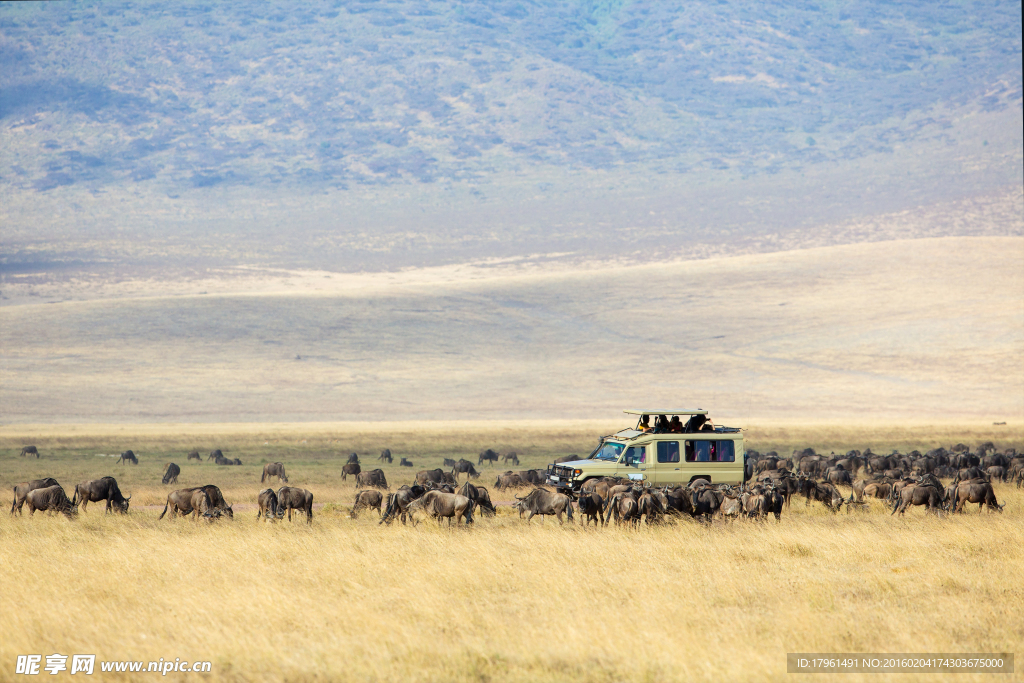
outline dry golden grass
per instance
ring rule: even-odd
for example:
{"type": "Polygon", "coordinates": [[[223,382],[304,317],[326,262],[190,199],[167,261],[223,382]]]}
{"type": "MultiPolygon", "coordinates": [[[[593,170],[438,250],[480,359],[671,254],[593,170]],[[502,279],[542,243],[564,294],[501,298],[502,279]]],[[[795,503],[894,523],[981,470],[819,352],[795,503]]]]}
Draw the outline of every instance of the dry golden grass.
{"type": "MultiPolygon", "coordinates": [[[[222,485],[230,500],[256,499],[262,436],[277,435],[293,484],[310,488],[326,507],[317,510],[312,528],[302,523],[259,524],[252,509],[219,524],[156,520],[160,510],[137,508],[126,518],[92,509],[71,522],[62,517],[0,518],[0,576],[8,577],[0,597],[0,679],[10,678],[17,654],[94,653],[101,659],[210,659],[215,680],[300,681],[595,681],[786,680],[786,652],[1024,652],[1020,568],[1024,566],[1024,493],[1006,485],[996,487],[1006,511],[935,518],[915,507],[901,520],[876,504],[866,513],[832,515],[797,498],[781,522],[700,525],[686,520],[654,528],[585,530],[578,525],[526,524],[506,506],[496,518],[479,517],[473,529],[378,526],[376,513],[347,518],[352,488],[335,481],[345,448],[327,449],[327,437],[379,450],[380,428],[304,428],[267,425],[260,436],[220,425],[201,435],[229,447],[248,464],[238,469],[180,463],[188,475],[222,485]]],[[[43,459],[29,461],[4,451],[1,478],[54,475],[64,484],[114,471],[110,463],[71,449],[45,450],[43,459]]],[[[496,440],[493,432],[446,427],[413,435],[391,430],[391,445],[424,453],[446,449],[471,451],[496,440]]],[[[549,454],[531,442],[570,445],[597,432],[536,424],[502,434],[537,465],[549,454]]],[[[827,432],[790,430],[752,447],[789,444],[788,439],[833,436],[836,450],[878,442],[876,433],[832,424],[827,432]]],[[[127,439],[163,447],[179,446],[171,430],[129,428],[123,433],[82,430],[81,449],[127,439]]],[[[142,500],[162,499],[157,460],[143,452],[142,464],[115,473],[142,500]]],[[[919,446],[948,439],[951,427],[920,434],[919,446]]],[[[13,428],[0,433],[0,447],[13,448],[13,428]]],[[[842,681],[878,680],[867,675],[843,675],[842,681]]],[[[934,675],[907,675],[898,680],[937,680],[934,675]]],[[[961,681],[990,680],[985,676],[959,675],[961,681]]],[[[987,437],[980,430],[956,441],[987,437]]]]}

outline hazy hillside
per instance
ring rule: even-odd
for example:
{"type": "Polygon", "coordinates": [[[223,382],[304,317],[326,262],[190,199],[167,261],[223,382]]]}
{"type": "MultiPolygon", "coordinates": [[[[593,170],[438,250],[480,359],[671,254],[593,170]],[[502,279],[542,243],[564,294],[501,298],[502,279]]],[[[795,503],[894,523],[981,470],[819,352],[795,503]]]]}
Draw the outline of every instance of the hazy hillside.
{"type": "Polygon", "coordinates": [[[54,264],[288,262],[355,270],[537,251],[613,251],[640,247],[637,235],[663,234],[669,248],[751,231],[762,221],[766,232],[1003,190],[1021,182],[1021,4],[856,3],[766,2],[748,6],[705,2],[408,2],[207,3],[5,3],[0,6],[0,178],[3,262],[7,270],[52,268],[54,264]],[[654,221],[646,209],[652,199],[664,213],[654,221]]]}

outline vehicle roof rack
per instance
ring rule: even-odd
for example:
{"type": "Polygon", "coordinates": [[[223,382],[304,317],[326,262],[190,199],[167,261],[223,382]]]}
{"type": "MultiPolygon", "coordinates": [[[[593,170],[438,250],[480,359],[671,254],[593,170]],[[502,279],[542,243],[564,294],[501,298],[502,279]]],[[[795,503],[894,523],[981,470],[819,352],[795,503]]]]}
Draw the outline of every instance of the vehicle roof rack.
{"type": "Polygon", "coordinates": [[[632,415],[707,415],[709,411],[700,409],[694,410],[636,410],[628,409],[623,411],[624,413],[632,415]]]}

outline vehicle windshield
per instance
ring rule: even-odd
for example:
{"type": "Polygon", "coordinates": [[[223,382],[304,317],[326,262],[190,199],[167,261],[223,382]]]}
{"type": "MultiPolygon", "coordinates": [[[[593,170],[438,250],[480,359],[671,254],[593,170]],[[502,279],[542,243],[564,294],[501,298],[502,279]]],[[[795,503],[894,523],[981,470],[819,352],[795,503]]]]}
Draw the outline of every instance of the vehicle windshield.
{"type": "Polygon", "coordinates": [[[610,442],[606,442],[591,455],[591,459],[597,460],[614,461],[618,460],[624,448],[624,444],[610,442]]]}

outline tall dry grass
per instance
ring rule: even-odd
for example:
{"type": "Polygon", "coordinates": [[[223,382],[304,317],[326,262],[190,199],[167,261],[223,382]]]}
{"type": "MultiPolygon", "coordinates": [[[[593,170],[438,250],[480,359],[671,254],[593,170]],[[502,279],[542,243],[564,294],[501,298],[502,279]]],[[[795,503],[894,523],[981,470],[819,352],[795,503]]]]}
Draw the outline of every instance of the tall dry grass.
{"type": "MultiPolygon", "coordinates": [[[[254,681],[600,681],[785,680],[786,652],[1024,652],[1024,592],[1019,579],[1024,562],[1024,492],[1001,484],[996,491],[1006,511],[935,518],[914,507],[901,519],[874,503],[867,513],[833,515],[796,498],[781,522],[701,525],[687,520],[636,530],[522,521],[505,505],[493,519],[479,516],[473,528],[378,526],[376,512],[347,517],[354,487],[335,482],[338,455],[301,458],[296,449],[291,483],[312,489],[320,503],[313,523],[260,524],[251,508],[215,525],[157,518],[159,510],[138,506],[126,518],[92,509],[77,518],[0,516],[0,679],[11,679],[17,654],[96,654],[99,659],[211,660],[214,680],[254,681]]],[[[95,455],[46,452],[39,462],[4,456],[0,474],[53,474],[66,486],[80,475],[100,476],[95,455]]],[[[257,467],[225,468],[192,465],[193,476],[224,485],[225,494],[254,497],[259,487],[257,467]]],[[[144,478],[157,474],[156,458],[117,476],[138,477],[137,500],[161,500],[168,488],[144,478]]],[[[242,442],[233,444],[243,461],[256,457],[242,442]]],[[[868,675],[843,675],[842,681],[878,680],[868,675]]],[[[899,680],[937,680],[934,675],[907,675],[899,680]]],[[[990,680],[986,676],[959,675],[957,681],[990,680]]],[[[475,437],[463,435],[459,442],[476,449],[475,437]]]]}

